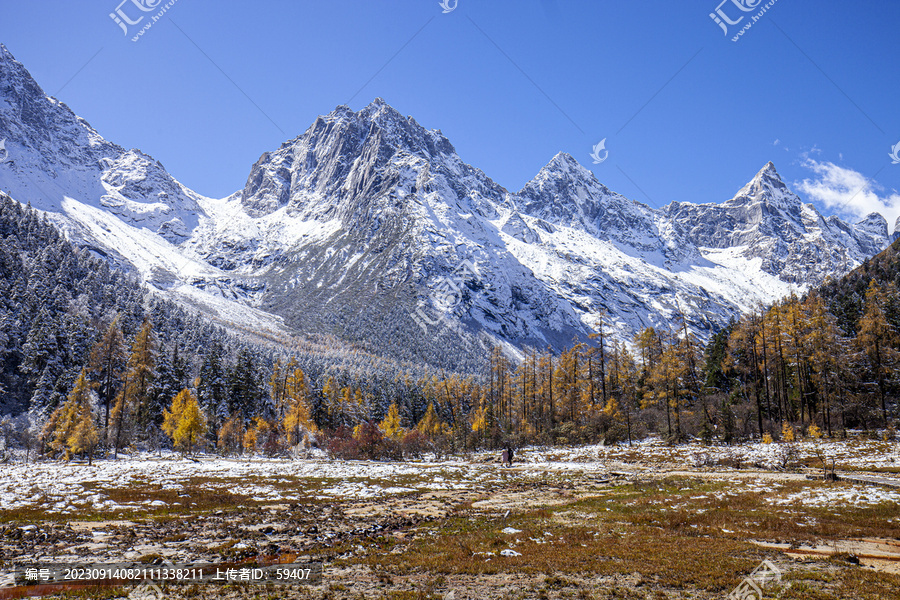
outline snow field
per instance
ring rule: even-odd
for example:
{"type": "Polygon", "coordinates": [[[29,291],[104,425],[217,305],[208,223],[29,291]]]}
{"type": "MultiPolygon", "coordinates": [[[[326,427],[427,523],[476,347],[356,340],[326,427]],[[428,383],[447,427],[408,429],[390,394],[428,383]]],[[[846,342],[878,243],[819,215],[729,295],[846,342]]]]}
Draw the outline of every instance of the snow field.
{"type": "MultiPolygon", "coordinates": [[[[247,497],[256,504],[299,501],[311,498],[325,500],[359,500],[438,490],[489,490],[494,482],[507,482],[512,478],[535,481],[546,476],[604,478],[612,471],[626,471],[638,476],[667,472],[688,477],[702,455],[704,464],[715,465],[719,459],[738,460],[756,471],[739,471],[717,467],[700,469],[708,479],[733,482],[733,491],[718,494],[757,492],[765,494],[772,506],[817,506],[874,505],[887,502],[900,503],[900,490],[856,484],[819,485],[811,482],[808,489],[787,492],[769,470],[777,470],[787,446],[783,444],[751,444],[733,447],[707,447],[696,443],[671,448],[659,440],[652,439],[628,445],[563,448],[526,447],[515,452],[514,468],[505,469],[496,464],[478,462],[498,453],[494,452],[478,454],[471,460],[400,462],[336,461],[319,456],[303,460],[254,458],[247,459],[203,457],[199,462],[183,459],[173,452],[156,455],[144,453],[116,460],[97,460],[92,467],[81,463],[43,462],[0,466],[0,510],[40,509],[49,513],[74,514],[90,506],[95,512],[146,511],[168,505],[159,499],[141,499],[142,489],[181,491],[173,505],[190,505],[189,482],[199,480],[201,489],[226,492],[247,497]],[[135,490],[135,500],[122,502],[121,490],[135,490]]],[[[860,468],[900,465],[899,445],[873,441],[854,440],[824,443],[798,442],[792,449],[798,459],[812,459],[819,450],[838,463],[860,468]]]]}

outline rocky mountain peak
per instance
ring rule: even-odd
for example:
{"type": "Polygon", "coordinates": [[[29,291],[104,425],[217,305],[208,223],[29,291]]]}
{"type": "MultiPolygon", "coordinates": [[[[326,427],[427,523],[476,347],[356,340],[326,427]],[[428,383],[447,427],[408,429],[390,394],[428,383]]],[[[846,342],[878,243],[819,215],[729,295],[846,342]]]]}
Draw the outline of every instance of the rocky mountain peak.
{"type": "Polygon", "coordinates": [[[614,193],[596,179],[593,173],[581,165],[568,153],[560,152],[546,165],[517,194],[519,208],[523,212],[556,224],[570,226],[578,226],[592,231],[603,226],[596,221],[601,214],[607,212],[603,205],[631,204],[632,202],[614,193]]]}
{"type": "Polygon", "coordinates": [[[800,198],[791,192],[778,173],[773,163],[769,161],[744,187],[741,188],[730,202],[734,204],[752,204],[763,203],[777,206],[787,210],[798,211],[801,203],[800,198]]]}
{"type": "Polygon", "coordinates": [[[11,61],[15,60],[13,56],[4,44],[0,43],[0,63],[11,61]]]}
{"type": "Polygon", "coordinates": [[[872,212],[853,226],[858,232],[866,234],[880,242],[888,237],[888,223],[884,216],[876,212],[872,212]]]}
{"type": "Polygon", "coordinates": [[[476,341],[484,337],[542,347],[564,348],[602,315],[618,337],[628,339],[642,327],[667,322],[683,312],[701,338],[739,311],[847,271],[886,245],[884,220],[873,215],[852,226],[835,217],[823,218],[812,205],[802,205],[769,162],[731,201],[712,204],[675,203],[657,210],[611,191],[569,154],[558,152],[518,194],[511,194],[461,158],[440,131],[426,129],[379,98],[357,111],[343,105],[320,117],[301,135],[260,156],[239,196],[218,200],[201,198],[177,182],[151,157],[110,144],[63,104],[46,96],[5,48],[0,52],[0,139],[5,138],[11,159],[0,165],[0,186],[21,202],[57,213],[90,246],[129,262],[174,294],[218,312],[224,298],[233,298],[241,323],[251,307],[279,315],[300,332],[327,333],[380,348],[390,339],[393,355],[408,361],[426,355],[447,365],[473,354],[424,325],[440,320],[455,339],[476,341]],[[433,304],[435,283],[459,274],[459,302],[450,310],[433,304]]]}
{"type": "Polygon", "coordinates": [[[21,63],[16,60],[6,47],[0,44],[0,88],[5,99],[11,108],[21,110],[26,108],[22,105],[28,101],[33,102],[46,102],[47,98],[42,89],[32,77],[21,63]]]}
{"type": "Polygon", "coordinates": [[[561,151],[556,154],[544,168],[558,172],[574,172],[583,176],[594,176],[589,170],[585,168],[572,156],[568,152],[561,151]]]}
{"type": "Polygon", "coordinates": [[[264,153],[253,167],[241,196],[245,209],[253,215],[269,214],[280,207],[290,205],[300,208],[304,214],[321,216],[330,212],[345,213],[355,201],[365,197],[367,203],[389,194],[401,184],[403,197],[416,189],[425,189],[436,177],[443,176],[443,182],[462,199],[474,191],[483,196],[500,197],[504,191],[478,170],[462,162],[449,141],[438,130],[427,130],[410,117],[405,117],[381,98],[377,98],[357,113],[346,106],[339,106],[328,115],[320,116],[304,134],[273,152],[264,153]]]}
{"type": "Polygon", "coordinates": [[[153,230],[172,242],[183,241],[197,222],[197,206],[190,192],[172,177],[159,162],[137,150],[128,151],[108,141],[63,103],[46,95],[24,66],[16,60],[5,46],[0,46],[0,139],[4,140],[9,159],[0,170],[0,189],[5,189],[19,202],[31,202],[35,208],[56,212],[64,211],[67,197],[82,205],[101,209],[117,216],[125,222],[153,230]]]}

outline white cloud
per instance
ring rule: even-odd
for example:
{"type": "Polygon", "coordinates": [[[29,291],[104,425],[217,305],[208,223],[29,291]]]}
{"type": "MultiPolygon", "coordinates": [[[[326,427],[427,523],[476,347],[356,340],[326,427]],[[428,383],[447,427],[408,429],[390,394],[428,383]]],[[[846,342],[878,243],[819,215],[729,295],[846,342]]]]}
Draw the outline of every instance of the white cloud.
{"type": "Polygon", "coordinates": [[[805,179],[798,184],[798,188],[813,200],[819,202],[827,208],[833,211],[850,215],[860,219],[873,212],[878,212],[886,218],[891,230],[900,213],[900,194],[895,192],[881,197],[878,192],[884,189],[875,182],[870,180],[857,171],[836,165],[830,162],[819,162],[807,157],[802,165],[815,173],[815,179],[805,179]]]}

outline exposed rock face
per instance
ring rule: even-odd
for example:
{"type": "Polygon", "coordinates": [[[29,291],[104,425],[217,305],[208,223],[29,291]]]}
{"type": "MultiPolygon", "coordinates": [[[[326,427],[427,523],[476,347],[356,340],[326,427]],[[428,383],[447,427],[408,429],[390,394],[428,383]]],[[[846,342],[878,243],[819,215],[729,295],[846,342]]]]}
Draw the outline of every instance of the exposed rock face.
{"type": "Polygon", "coordinates": [[[701,339],[740,311],[843,274],[888,244],[887,223],[875,213],[855,225],[823,215],[788,189],[770,162],[729,201],[706,204],[673,203],[656,210],[609,190],[571,156],[560,152],[518,193],[509,192],[463,161],[440,131],[426,129],[378,99],[356,113],[344,105],[317,119],[304,134],[259,157],[242,190],[223,200],[206,199],[181,185],[153,158],[108,142],[64,105],[45,95],[21,64],[0,45],[0,140],[5,140],[10,159],[0,163],[0,186],[18,200],[50,212],[79,241],[135,267],[152,286],[246,328],[279,318],[300,332],[332,334],[395,357],[466,369],[479,346],[501,343],[511,350],[523,344],[560,349],[599,325],[623,340],[645,326],[667,327],[682,314],[701,339]]]}
{"type": "Polygon", "coordinates": [[[788,189],[770,161],[733,199],[721,204],[689,204],[673,203],[666,207],[666,215],[681,226],[688,234],[690,241],[701,247],[721,249],[735,248],[746,259],[760,259],[762,269],[784,281],[803,286],[820,284],[829,275],[847,272],[867,257],[881,251],[888,242],[887,221],[876,212],[854,225],[848,224],[835,217],[823,218],[812,204],[802,204],[799,197],[788,189]]]}
{"type": "Polygon", "coordinates": [[[186,240],[198,222],[196,195],[174,179],[161,164],[138,150],[127,150],[102,138],[85,120],[77,116],[64,104],[45,94],[21,63],[17,62],[4,46],[0,44],[0,140],[4,140],[8,157],[0,166],[0,188],[22,202],[31,201],[34,207],[61,213],[65,196],[80,199],[91,206],[108,210],[128,224],[147,228],[176,243],[186,240]]]}

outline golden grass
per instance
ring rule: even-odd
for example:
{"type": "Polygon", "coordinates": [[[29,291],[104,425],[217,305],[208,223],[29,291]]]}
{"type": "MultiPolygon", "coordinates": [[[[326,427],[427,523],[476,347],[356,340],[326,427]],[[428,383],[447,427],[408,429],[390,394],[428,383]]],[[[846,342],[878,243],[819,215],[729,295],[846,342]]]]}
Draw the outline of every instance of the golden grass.
{"type": "MultiPolygon", "coordinates": [[[[762,550],[748,540],[807,541],[871,536],[900,538],[900,524],[891,521],[900,511],[896,503],[865,507],[814,508],[798,506],[774,507],[768,501],[770,493],[743,491],[731,484],[682,478],[620,486],[586,498],[501,519],[493,516],[465,513],[422,528],[420,537],[406,547],[387,541],[377,551],[350,561],[366,563],[375,571],[401,576],[424,573],[449,576],[518,574],[545,575],[549,578],[612,576],[637,573],[657,587],[727,594],[766,557],[776,560],[781,554],[762,550]],[[511,548],[521,556],[499,556],[500,549],[511,548]],[[501,533],[506,526],[522,531],[513,535],[501,533]]],[[[843,564],[824,571],[801,567],[783,598],[900,598],[900,576],[874,574],[843,564]]],[[[822,482],[785,482],[775,495],[781,496],[820,486],[842,485],[822,482]]],[[[630,597],[624,594],[598,597],[630,597]]]]}

